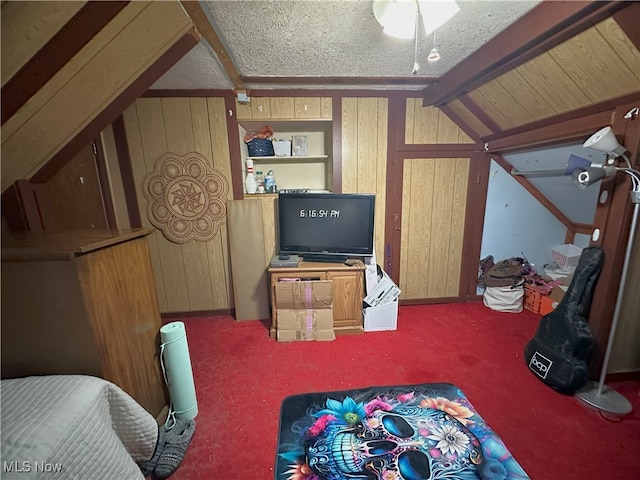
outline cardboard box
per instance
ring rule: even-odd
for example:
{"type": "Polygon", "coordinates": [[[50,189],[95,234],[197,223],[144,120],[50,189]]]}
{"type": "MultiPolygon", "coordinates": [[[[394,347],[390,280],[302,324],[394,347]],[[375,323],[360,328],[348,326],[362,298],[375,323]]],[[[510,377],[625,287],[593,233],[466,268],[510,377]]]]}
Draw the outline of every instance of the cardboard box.
{"type": "Polygon", "coordinates": [[[330,341],[335,340],[335,333],[333,329],[333,310],[325,308],[323,309],[278,309],[277,314],[278,322],[276,336],[278,342],[306,341],[330,341]]]}
{"type": "Polygon", "coordinates": [[[332,282],[328,280],[300,281],[288,281],[284,280],[277,283],[275,287],[275,300],[278,310],[283,309],[293,310],[302,309],[330,309],[332,306],[332,282]]]}
{"type": "Polygon", "coordinates": [[[382,277],[375,286],[372,291],[368,293],[364,300],[367,305],[374,307],[390,303],[397,299],[397,298],[401,292],[399,288],[386,273],[387,272],[382,271],[382,277]]]}
{"type": "Polygon", "coordinates": [[[364,331],[369,332],[374,331],[397,330],[398,304],[398,300],[397,298],[393,301],[386,304],[373,307],[368,307],[363,309],[364,323],[364,331]]]}
{"type": "Polygon", "coordinates": [[[551,291],[549,295],[549,298],[553,301],[551,302],[555,302],[559,303],[563,298],[566,293],[566,289],[569,287],[564,287],[559,285],[554,287],[551,291]]]}

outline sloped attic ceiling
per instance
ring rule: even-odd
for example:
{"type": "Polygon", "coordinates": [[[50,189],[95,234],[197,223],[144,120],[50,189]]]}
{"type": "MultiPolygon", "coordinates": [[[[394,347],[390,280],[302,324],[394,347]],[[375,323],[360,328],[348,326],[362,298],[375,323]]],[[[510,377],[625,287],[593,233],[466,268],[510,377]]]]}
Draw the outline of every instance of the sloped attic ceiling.
{"type": "Polygon", "coordinates": [[[444,75],[437,87],[425,88],[425,103],[441,106],[475,138],[491,143],[494,139],[523,132],[544,124],[548,119],[627,96],[631,98],[640,94],[640,32],[636,24],[640,16],[640,2],[622,2],[615,4],[600,2],[593,6],[599,8],[584,16],[576,26],[576,34],[558,43],[553,37],[512,59],[504,59],[487,75],[471,76],[461,82],[457,81],[455,72],[444,75]]]}
{"type": "Polygon", "coordinates": [[[31,179],[37,174],[47,175],[41,169],[46,166],[55,170],[56,156],[63,163],[77,151],[72,149],[87,144],[95,134],[116,118],[120,110],[140,95],[163,73],[199,41],[191,20],[178,1],[146,2],[39,2],[5,1],[2,5],[2,192],[19,179],[31,179]]]}
{"type": "MultiPolygon", "coordinates": [[[[453,18],[437,29],[435,41],[442,59],[432,64],[426,59],[434,43],[434,38],[420,27],[417,46],[412,39],[400,40],[385,35],[375,17],[371,0],[283,0],[231,1],[209,0],[198,3],[203,19],[211,24],[212,32],[219,40],[210,40],[206,32],[208,25],[201,25],[200,29],[210,45],[210,56],[206,55],[207,45],[199,46],[153,85],[152,89],[209,89],[234,87],[247,89],[268,88],[347,88],[422,89],[429,81],[442,75],[539,4],[539,0],[489,1],[473,1],[457,0],[460,10],[453,18]],[[414,55],[421,68],[413,75],[414,55]],[[225,57],[232,65],[224,64],[225,57]]],[[[192,2],[183,2],[190,14],[197,9],[192,2]]],[[[414,30],[414,24],[407,23],[406,30],[414,30]]]]}
{"type": "MultiPolygon", "coordinates": [[[[282,88],[348,87],[421,90],[426,104],[437,104],[472,137],[498,145],[497,139],[525,131],[551,117],[609,97],[613,91],[627,92],[638,79],[627,76],[638,69],[638,2],[545,2],[459,1],[462,10],[451,22],[438,29],[438,47],[444,59],[433,67],[421,60],[422,70],[415,76],[409,72],[413,59],[411,42],[395,42],[384,37],[373,16],[370,0],[323,2],[318,0],[241,2],[215,1],[207,2],[179,1],[137,2],[2,2],[2,191],[19,178],[40,181],[80,144],[87,141],[148,87],[169,89],[261,87],[282,88]],[[599,58],[612,52],[625,58],[626,71],[617,63],[603,63],[599,58]],[[586,97],[575,98],[579,88],[587,88],[586,97]],[[571,82],[578,88],[558,93],[571,82]],[[381,57],[392,66],[376,65],[381,57]],[[548,70],[551,59],[560,70],[548,70]],[[536,94],[523,96],[519,88],[536,94]],[[569,38],[575,33],[584,35],[577,40],[569,38]],[[581,64],[572,60],[582,54],[581,64]],[[318,2],[327,8],[310,7],[318,2]],[[197,78],[209,83],[193,84],[197,78]],[[557,80],[562,85],[550,88],[557,80]]],[[[423,59],[433,40],[424,36],[418,50],[423,59]]]]}

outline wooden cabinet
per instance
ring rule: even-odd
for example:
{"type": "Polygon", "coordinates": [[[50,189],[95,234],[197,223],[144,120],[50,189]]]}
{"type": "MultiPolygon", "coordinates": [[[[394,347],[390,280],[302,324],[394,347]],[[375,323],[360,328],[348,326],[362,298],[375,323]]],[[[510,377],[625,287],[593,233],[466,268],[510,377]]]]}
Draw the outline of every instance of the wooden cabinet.
{"type": "Polygon", "coordinates": [[[277,304],[275,296],[275,285],[283,278],[295,278],[317,280],[332,280],[332,286],[334,329],[336,335],[359,334],[363,332],[362,302],[364,297],[364,277],[365,265],[360,262],[352,266],[342,264],[324,263],[300,262],[298,267],[286,268],[272,268],[268,270],[270,278],[270,291],[272,315],[272,324],[270,330],[270,337],[275,339],[277,330],[277,304]]]}
{"type": "Polygon", "coordinates": [[[250,97],[250,102],[247,104],[241,104],[236,101],[236,113],[239,121],[248,120],[261,120],[265,119],[274,120],[307,120],[311,119],[320,120],[332,120],[332,101],[331,97],[250,97]]]}
{"type": "Polygon", "coordinates": [[[2,326],[1,348],[2,378],[9,378],[33,375],[64,374],[81,374],[101,377],[118,385],[153,415],[158,416],[166,404],[166,392],[159,363],[157,338],[161,321],[146,235],[153,229],[108,230],[56,233],[22,233],[2,236],[2,326]]]}

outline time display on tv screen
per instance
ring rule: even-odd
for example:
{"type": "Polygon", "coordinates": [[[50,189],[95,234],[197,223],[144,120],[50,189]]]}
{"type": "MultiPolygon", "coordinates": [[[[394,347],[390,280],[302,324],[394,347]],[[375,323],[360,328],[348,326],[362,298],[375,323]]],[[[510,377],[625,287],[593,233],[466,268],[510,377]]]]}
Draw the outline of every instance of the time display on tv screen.
{"type": "Polygon", "coordinates": [[[340,209],[308,209],[310,210],[301,209],[298,215],[302,218],[340,218],[340,209]]]}

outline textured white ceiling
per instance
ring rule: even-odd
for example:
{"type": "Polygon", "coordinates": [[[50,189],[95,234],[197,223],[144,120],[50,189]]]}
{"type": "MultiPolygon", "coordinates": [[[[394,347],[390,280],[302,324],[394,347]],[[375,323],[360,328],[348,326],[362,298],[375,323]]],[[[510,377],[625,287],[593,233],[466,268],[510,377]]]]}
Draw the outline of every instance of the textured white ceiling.
{"type": "MultiPolygon", "coordinates": [[[[242,76],[275,77],[319,77],[316,88],[350,88],[349,84],[329,85],[320,77],[437,77],[445,73],[539,3],[539,0],[497,1],[493,0],[457,1],[462,10],[436,31],[436,45],[442,58],[438,63],[428,63],[426,58],[433,45],[433,36],[420,32],[418,46],[419,72],[413,76],[414,40],[397,40],[384,35],[373,14],[372,0],[239,0],[233,1],[205,0],[201,4],[242,76]]],[[[202,42],[153,85],[154,89],[225,89],[233,87],[210,48],[202,42]]],[[[249,85],[253,88],[298,88],[301,86],[290,83],[279,85],[268,83],[263,85],[249,85]]],[[[423,89],[424,84],[412,88],[423,89]]],[[[378,87],[385,88],[384,81],[378,87]]],[[[305,88],[314,88],[306,83],[305,88]]]]}

